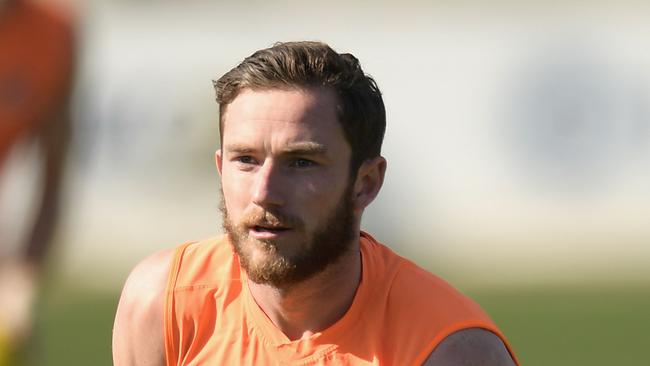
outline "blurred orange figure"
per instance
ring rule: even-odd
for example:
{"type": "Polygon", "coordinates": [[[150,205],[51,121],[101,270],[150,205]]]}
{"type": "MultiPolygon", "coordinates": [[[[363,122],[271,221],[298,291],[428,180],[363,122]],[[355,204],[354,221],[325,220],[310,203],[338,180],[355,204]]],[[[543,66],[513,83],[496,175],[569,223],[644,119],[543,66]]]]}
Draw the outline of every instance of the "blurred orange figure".
{"type": "Polygon", "coordinates": [[[5,173],[3,168],[13,147],[21,142],[36,141],[42,156],[39,162],[42,170],[41,195],[32,229],[18,252],[7,257],[3,250],[8,244],[0,232],[0,366],[9,365],[10,354],[28,337],[31,326],[31,306],[38,276],[47,250],[50,245],[56,216],[62,172],[70,126],[69,115],[69,105],[75,60],[75,41],[72,17],[59,6],[49,3],[21,0],[0,0],[0,174],[5,173]]]}

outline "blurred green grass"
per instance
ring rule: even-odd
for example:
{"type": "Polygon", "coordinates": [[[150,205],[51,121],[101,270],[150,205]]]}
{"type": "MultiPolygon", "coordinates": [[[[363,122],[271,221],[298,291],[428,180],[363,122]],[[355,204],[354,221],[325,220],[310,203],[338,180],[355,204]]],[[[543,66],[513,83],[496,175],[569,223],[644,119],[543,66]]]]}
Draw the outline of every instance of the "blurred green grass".
{"type": "Polygon", "coordinates": [[[627,285],[600,287],[591,285],[579,287],[553,287],[507,288],[473,291],[468,294],[481,304],[505,333],[510,341],[522,364],[527,366],[544,365],[650,365],[650,355],[647,350],[650,340],[648,333],[650,326],[650,286],[642,285],[627,285]]]}
{"type": "MultiPolygon", "coordinates": [[[[650,287],[638,285],[632,286],[619,286],[609,285],[601,287],[586,286],[578,287],[515,287],[479,288],[466,292],[483,306],[508,337],[523,365],[529,366],[542,365],[650,365],[650,357],[647,350],[650,338],[646,333],[650,327],[650,287]]],[[[29,347],[25,364],[30,366],[87,365],[112,365],[110,348],[113,318],[119,295],[117,291],[107,292],[55,287],[46,290],[37,309],[38,336],[29,347]]]]}
{"type": "Polygon", "coordinates": [[[74,289],[56,287],[46,288],[37,309],[36,319],[37,323],[36,334],[23,358],[25,366],[37,366],[112,365],[111,348],[111,343],[113,320],[119,297],[119,291],[105,291],[74,289]]]}

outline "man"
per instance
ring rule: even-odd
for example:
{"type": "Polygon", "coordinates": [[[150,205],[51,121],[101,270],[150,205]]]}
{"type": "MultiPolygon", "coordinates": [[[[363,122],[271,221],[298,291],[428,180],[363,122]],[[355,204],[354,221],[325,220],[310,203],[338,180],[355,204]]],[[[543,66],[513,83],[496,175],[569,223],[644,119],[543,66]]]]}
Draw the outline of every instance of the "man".
{"type": "Polygon", "coordinates": [[[31,332],[32,315],[31,310],[46,256],[52,244],[59,203],[59,197],[70,130],[69,107],[76,55],[74,19],[64,7],[27,0],[0,0],[0,179],[4,181],[13,172],[6,167],[12,163],[23,163],[15,150],[17,146],[37,143],[39,158],[32,168],[39,171],[42,178],[37,193],[37,208],[34,213],[33,222],[24,242],[14,238],[6,232],[15,229],[6,222],[15,222],[16,208],[5,202],[0,203],[10,208],[11,218],[0,217],[0,306],[0,366],[18,364],[21,352],[31,332]]]}
{"type": "Polygon", "coordinates": [[[478,306],[436,277],[400,257],[359,229],[362,213],[380,192],[387,163],[380,153],[385,127],[385,113],[382,97],[373,79],[363,73],[356,58],[349,54],[339,54],[320,42],[281,43],[253,54],[215,83],[220,112],[221,148],[216,154],[216,165],[221,177],[225,236],[189,244],[155,254],[138,265],[127,280],[116,315],[113,343],[114,365],[421,365],[515,365],[502,334],[478,306]]]}

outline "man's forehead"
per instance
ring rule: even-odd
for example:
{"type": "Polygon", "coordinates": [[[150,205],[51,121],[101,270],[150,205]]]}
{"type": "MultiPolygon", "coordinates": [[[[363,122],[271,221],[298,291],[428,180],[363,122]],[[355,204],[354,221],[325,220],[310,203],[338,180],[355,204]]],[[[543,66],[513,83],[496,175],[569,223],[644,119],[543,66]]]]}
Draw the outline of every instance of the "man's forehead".
{"type": "Polygon", "coordinates": [[[224,117],[224,123],[262,120],[292,122],[319,122],[323,120],[336,120],[337,99],[335,93],[329,89],[321,88],[295,88],[290,89],[244,89],[238,95],[227,107],[224,117]]]}
{"type": "Polygon", "coordinates": [[[322,155],[330,155],[337,151],[345,154],[350,148],[341,125],[337,119],[336,96],[334,92],[323,88],[297,89],[244,90],[228,107],[225,115],[222,135],[223,150],[227,152],[246,152],[250,150],[270,149],[279,153],[322,155]]]}

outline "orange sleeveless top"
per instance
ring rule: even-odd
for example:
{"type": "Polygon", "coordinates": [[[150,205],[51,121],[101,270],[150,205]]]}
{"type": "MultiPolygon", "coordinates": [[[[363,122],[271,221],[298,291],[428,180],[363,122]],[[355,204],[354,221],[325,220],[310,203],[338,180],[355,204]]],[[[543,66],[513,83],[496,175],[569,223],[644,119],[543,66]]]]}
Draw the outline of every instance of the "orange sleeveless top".
{"type": "Polygon", "coordinates": [[[33,132],[55,115],[69,97],[74,63],[74,36],[71,16],[58,7],[29,0],[9,1],[0,7],[0,161],[4,158],[12,144],[17,140],[33,132]]]}
{"type": "Polygon", "coordinates": [[[421,365],[440,341],[452,333],[461,329],[478,327],[493,331],[508,345],[504,337],[495,325],[476,303],[461,294],[444,281],[396,254],[366,233],[362,233],[360,245],[362,260],[362,278],[351,306],[343,317],[330,327],[305,339],[291,341],[269,320],[249,293],[245,273],[240,268],[238,260],[227,240],[223,237],[187,244],[178,248],[174,257],[166,292],[164,327],[167,366],[179,365],[421,365]]]}

